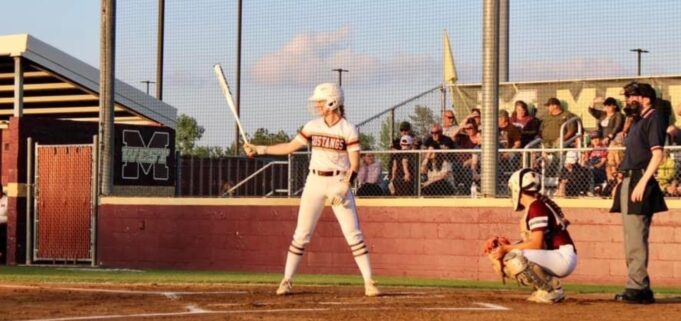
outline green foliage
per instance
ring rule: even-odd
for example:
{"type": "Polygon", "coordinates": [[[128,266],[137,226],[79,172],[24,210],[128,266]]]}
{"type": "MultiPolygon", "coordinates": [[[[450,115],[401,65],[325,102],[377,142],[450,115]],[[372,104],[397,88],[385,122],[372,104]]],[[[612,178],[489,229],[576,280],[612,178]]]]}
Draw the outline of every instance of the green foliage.
{"type": "Polygon", "coordinates": [[[361,150],[374,150],[376,146],[374,145],[376,144],[375,139],[373,135],[369,134],[360,133],[359,135],[359,139],[360,145],[361,150]]]}
{"type": "Polygon", "coordinates": [[[196,119],[185,114],[181,114],[177,117],[176,132],[176,148],[183,156],[192,154],[197,140],[201,138],[205,132],[205,128],[197,123],[196,119]]]}
{"type": "Polygon", "coordinates": [[[276,133],[270,133],[267,129],[263,128],[258,128],[255,132],[252,138],[249,137],[251,144],[258,145],[270,145],[282,143],[289,142],[292,138],[282,130],[281,130],[276,133]]]}
{"type": "Polygon", "coordinates": [[[435,123],[440,123],[439,117],[435,117],[432,110],[428,106],[416,105],[414,110],[414,114],[409,116],[410,122],[412,126],[412,133],[417,137],[422,137],[428,135],[430,132],[431,126],[435,123]]]}

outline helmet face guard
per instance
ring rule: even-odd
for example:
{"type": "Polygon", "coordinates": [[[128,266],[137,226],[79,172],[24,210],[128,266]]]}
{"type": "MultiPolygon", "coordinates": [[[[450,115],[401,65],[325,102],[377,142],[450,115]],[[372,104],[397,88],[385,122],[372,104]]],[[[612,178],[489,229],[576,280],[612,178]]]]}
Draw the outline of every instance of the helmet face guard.
{"type": "Polygon", "coordinates": [[[513,173],[510,178],[508,184],[512,198],[512,207],[514,211],[524,210],[524,207],[520,203],[520,197],[522,192],[538,192],[541,187],[541,180],[539,174],[528,168],[523,168],[513,173]]]}

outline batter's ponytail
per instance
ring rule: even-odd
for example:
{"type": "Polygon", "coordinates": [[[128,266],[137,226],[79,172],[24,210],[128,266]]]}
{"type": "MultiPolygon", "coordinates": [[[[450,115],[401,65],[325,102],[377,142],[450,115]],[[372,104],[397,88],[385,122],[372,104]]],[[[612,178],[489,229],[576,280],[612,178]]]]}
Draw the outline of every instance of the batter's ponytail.
{"type": "Polygon", "coordinates": [[[337,108],[339,114],[341,118],[345,118],[345,109],[344,104],[343,106],[342,104],[338,106],[338,110],[337,108]]]}

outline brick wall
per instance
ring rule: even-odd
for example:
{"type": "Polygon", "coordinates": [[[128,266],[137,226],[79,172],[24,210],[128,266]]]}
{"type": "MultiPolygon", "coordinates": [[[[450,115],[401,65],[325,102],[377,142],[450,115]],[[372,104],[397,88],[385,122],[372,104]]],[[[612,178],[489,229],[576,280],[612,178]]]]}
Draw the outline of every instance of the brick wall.
{"type": "MultiPolygon", "coordinates": [[[[282,272],[287,248],[295,226],[297,206],[253,206],[104,204],[100,208],[98,251],[99,264],[109,267],[207,269],[217,270],[282,272]]],[[[481,245],[487,237],[499,234],[518,239],[518,215],[505,207],[396,207],[360,206],[360,222],[371,252],[371,258],[376,275],[415,276],[441,278],[494,280],[488,261],[481,254],[481,245]]],[[[571,221],[570,231],[576,242],[580,261],[576,270],[569,279],[574,281],[623,284],[625,277],[625,265],[623,257],[622,230],[619,214],[610,214],[604,209],[572,208],[566,210],[571,221]]],[[[330,209],[326,208],[301,265],[300,272],[350,274],[358,273],[338,225],[330,209]]],[[[672,212],[655,216],[651,236],[650,270],[653,284],[681,285],[681,217],[672,212]]]]}

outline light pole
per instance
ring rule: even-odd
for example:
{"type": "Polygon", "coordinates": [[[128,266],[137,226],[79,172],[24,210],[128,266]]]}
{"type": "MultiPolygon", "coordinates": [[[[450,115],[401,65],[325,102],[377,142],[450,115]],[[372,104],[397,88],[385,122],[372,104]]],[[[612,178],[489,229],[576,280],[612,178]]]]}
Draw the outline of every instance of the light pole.
{"type": "Polygon", "coordinates": [[[641,54],[644,53],[649,53],[649,51],[639,48],[635,49],[631,49],[630,51],[635,52],[637,52],[637,56],[638,62],[637,67],[638,65],[638,70],[637,75],[640,76],[641,74],[641,54]]]}
{"type": "Polygon", "coordinates": [[[332,69],[332,71],[338,72],[338,82],[340,87],[342,87],[342,73],[344,72],[348,72],[350,71],[345,69],[339,68],[335,69],[332,69]]]}
{"type": "Polygon", "coordinates": [[[143,81],[140,81],[140,83],[142,83],[146,84],[146,93],[148,96],[149,92],[149,88],[150,84],[156,84],[156,82],[147,80],[143,81]]]}

